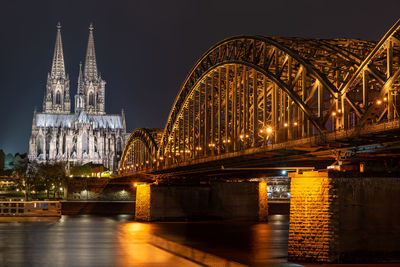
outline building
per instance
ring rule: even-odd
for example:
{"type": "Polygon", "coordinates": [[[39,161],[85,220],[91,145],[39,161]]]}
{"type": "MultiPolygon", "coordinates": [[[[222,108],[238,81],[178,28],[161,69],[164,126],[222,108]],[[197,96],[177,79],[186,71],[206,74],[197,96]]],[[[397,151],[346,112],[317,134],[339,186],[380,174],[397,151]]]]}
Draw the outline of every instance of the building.
{"type": "Polygon", "coordinates": [[[74,112],[71,111],[70,85],[69,76],[66,72],[64,60],[61,32],[61,25],[58,23],[54,54],[50,73],[47,78],[46,90],[43,101],[43,112],[34,111],[31,136],[29,146],[29,159],[40,163],[50,161],[63,161],[72,165],[80,165],[88,163],[101,164],[110,169],[116,169],[127,137],[124,112],[122,110],[120,115],[110,115],[105,113],[105,89],[106,83],[99,74],[96,61],[95,49],[93,32],[94,28],[90,24],[88,43],[85,61],[83,68],[81,63],[80,66],[74,112]]]}

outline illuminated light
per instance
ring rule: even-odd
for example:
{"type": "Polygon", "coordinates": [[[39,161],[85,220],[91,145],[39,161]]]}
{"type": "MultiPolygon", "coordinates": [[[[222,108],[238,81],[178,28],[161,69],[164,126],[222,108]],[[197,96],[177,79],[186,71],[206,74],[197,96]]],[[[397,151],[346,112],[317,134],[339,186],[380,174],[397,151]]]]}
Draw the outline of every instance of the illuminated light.
{"type": "Polygon", "coordinates": [[[288,123],[284,123],[284,127],[288,127],[288,123]]]}
{"type": "Polygon", "coordinates": [[[293,123],[295,127],[296,126],[299,124],[296,122],[293,123]]]}
{"type": "Polygon", "coordinates": [[[226,140],[223,140],[224,145],[226,142],[226,140]]]}
{"type": "Polygon", "coordinates": [[[230,143],[231,141],[232,140],[228,139],[227,142],[230,143]]]}
{"type": "Polygon", "coordinates": [[[60,191],[63,191],[63,189],[64,188],[60,187],[60,191]]]}
{"type": "Polygon", "coordinates": [[[286,175],[287,173],[287,171],[286,170],[282,170],[281,173],[282,175],[286,175]]]}
{"type": "Polygon", "coordinates": [[[137,183],[134,183],[134,187],[137,187],[137,183]]]}
{"type": "Polygon", "coordinates": [[[337,112],[340,113],[341,113],[341,109],[338,109],[337,112]]]}
{"type": "Polygon", "coordinates": [[[156,162],[156,159],[153,159],[153,162],[156,162]]]}
{"type": "Polygon", "coordinates": [[[168,155],[168,158],[171,158],[171,155],[168,155]]]}
{"type": "Polygon", "coordinates": [[[383,97],[385,98],[382,100],[387,101],[387,97],[383,97]]]}
{"type": "Polygon", "coordinates": [[[71,178],[74,176],[72,175],[68,176],[71,178]]]}
{"type": "Polygon", "coordinates": [[[273,128],[269,127],[266,129],[267,133],[272,133],[272,129],[273,128]]]}
{"type": "Polygon", "coordinates": [[[136,167],[140,166],[138,165],[140,164],[136,164],[136,167]]]}
{"type": "Polygon", "coordinates": [[[16,191],[19,192],[19,189],[17,187],[16,191]]]}
{"type": "Polygon", "coordinates": [[[146,164],[150,163],[148,162],[150,161],[146,160],[146,164]]]}
{"type": "Polygon", "coordinates": [[[243,135],[238,136],[242,139],[243,139],[243,135]]]}
{"type": "Polygon", "coordinates": [[[332,116],[336,116],[336,112],[334,110],[332,113],[332,116]]]}
{"type": "Polygon", "coordinates": [[[160,156],[162,157],[159,157],[160,160],[164,160],[164,157],[160,156]]]}
{"type": "Polygon", "coordinates": [[[177,151],[176,156],[180,156],[180,153],[178,152],[177,151]]]}
{"type": "Polygon", "coordinates": [[[247,134],[244,136],[247,138],[249,138],[249,135],[247,134]]]}
{"type": "Polygon", "coordinates": [[[382,101],[381,100],[377,100],[376,102],[378,105],[382,104],[382,101]]]}
{"type": "Polygon", "coordinates": [[[258,132],[263,133],[263,130],[262,129],[258,132]]]}

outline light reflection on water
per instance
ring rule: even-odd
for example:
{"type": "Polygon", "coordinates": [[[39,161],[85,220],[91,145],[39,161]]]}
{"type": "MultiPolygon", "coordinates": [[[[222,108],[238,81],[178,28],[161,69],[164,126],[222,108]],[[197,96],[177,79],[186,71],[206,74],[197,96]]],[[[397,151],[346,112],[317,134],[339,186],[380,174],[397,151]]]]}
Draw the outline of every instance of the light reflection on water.
{"type": "Polygon", "coordinates": [[[131,215],[121,215],[109,217],[86,215],[79,216],[63,216],[59,221],[39,222],[0,222],[0,266],[155,266],[198,266],[195,262],[205,264],[211,263],[234,266],[233,262],[244,264],[255,265],[266,263],[286,262],[287,252],[288,216],[270,216],[270,223],[230,222],[190,222],[144,223],[134,222],[131,215]],[[188,255],[192,255],[192,261],[185,259],[188,255]],[[207,258],[208,262],[201,262],[200,258],[207,258]]]}

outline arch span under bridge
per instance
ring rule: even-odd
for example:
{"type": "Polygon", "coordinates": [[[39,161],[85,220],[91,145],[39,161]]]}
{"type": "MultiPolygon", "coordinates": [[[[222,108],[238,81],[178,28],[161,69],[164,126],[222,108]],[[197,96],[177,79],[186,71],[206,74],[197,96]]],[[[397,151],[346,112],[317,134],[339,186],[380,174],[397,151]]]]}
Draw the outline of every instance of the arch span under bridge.
{"type": "Polygon", "coordinates": [[[379,42],[350,39],[316,39],[249,36],[237,36],[224,40],[210,48],[198,61],[187,76],[174,102],[164,129],[139,129],[134,131],[125,146],[121,160],[119,172],[121,176],[139,173],[167,173],[188,168],[192,170],[197,166],[221,169],[221,165],[244,166],[275,166],[284,162],[296,161],[313,166],[316,159],[332,160],[337,154],[337,148],[356,147],[364,151],[379,151],[386,147],[382,142],[395,142],[400,125],[399,121],[400,25],[399,20],[382,38],[379,42]]]}

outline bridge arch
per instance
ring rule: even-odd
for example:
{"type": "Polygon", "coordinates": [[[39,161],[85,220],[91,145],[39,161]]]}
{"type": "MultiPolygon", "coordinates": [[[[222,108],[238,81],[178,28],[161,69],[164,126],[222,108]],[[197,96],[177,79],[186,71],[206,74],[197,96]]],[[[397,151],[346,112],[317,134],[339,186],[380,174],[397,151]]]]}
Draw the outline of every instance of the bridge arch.
{"type": "Polygon", "coordinates": [[[398,20],[380,40],[364,59],[341,90],[341,95],[344,100],[342,102],[342,110],[348,114],[352,115],[351,119],[344,122],[344,128],[358,128],[357,134],[367,123],[377,123],[385,121],[389,121],[399,117],[398,104],[398,95],[400,95],[399,77],[400,75],[400,20],[398,20]]]}
{"type": "MultiPolygon", "coordinates": [[[[170,143],[176,134],[174,129],[178,129],[186,109],[195,102],[194,95],[200,95],[198,102],[204,100],[205,96],[218,99],[223,97],[209,92],[205,89],[198,89],[199,82],[204,84],[204,79],[212,73],[220,80],[218,70],[228,73],[231,67],[234,73],[232,79],[236,79],[237,70],[242,73],[256,71],[249,76],[257,79],[254,83],[257,88],[259,82],[275,86],[274,93],[267,93],[272,90],[252,89],[253,102],[257,101],[256,112],[253,111],[253,139],[259,139],[251,141],[255,146],[262,139],[257,132],[258,116],[260,112],[264,113],[263,128],[269,126],[275,130],[286,131],[282,128],[287,127],[287,138],[292,138],[291,122],[298,128],[296,135],[301,136],[321,134],[339,127],[336,118],[329,120],[331,111],[337,109],[339,96],[339,83],[334,84],[334,80],[326,69],[334,65],[338,66],[339,58],[343,66],[342,74],[348,76],[359,64],[360,49],[357,48],[357,41],[347,41],[353,49],[343,49],[340,40],[312,41],[300,38],[280,38],[256,36],[237,36],[225,40],[215,45],[205,53],[193,68],[183,84],[170,112],[161,142],[159,153],[158,157],[164,157],[170,143]],[[315,53],[309,53],[312,49],[335,55],[324,59],[336,64],[326,64],[325,70],[312,61],[315,53]],[[287,44],[297,43],[299,44],[297,49],[288,48],[287,44]],[[266,113],[272,113],[272,122],[267,123],[266,113]],[[294,104],[293,111],[298,118],[291,118],[290,110],[294,104]],[[285,98],[280,102],[287,102],[287,104],[278,104],[279,98],[285,98]],[[265,103],[258,106],[259,101],[265,103]]],[[[178,156],[183,151],[197,149],[193,144],[188,150],[186,144],[184,149],[179,149],[178,156]]],[[[233,139],[237,140],[241,135],[233,133],[233,139]]],[[[247,94],[246,88],[238,94],[247,94]]],[[[275,136],[276,142],[283,136],[275,136]]],[[[232,103],[234,97],[228,92],[231,98],[232,103]]],[[[185,115],[191,117],[194,122],[193,115],[185,115]]],[[[232,86],[227,87],[233,91],[232,86]]],[[[199,108],[205,105],[201,103],[199,108]]],[[[236,114],[236,110],[230,113],[236,114]]],[[[217,141],[221,143],[221,137],[217,141]]],[[[249,135],[243,132],[244,136],[249,135]]],[[[220,112],[218,108],[213,108],[220,112]]],[[[252,109],[251,104],[248,108],[252,109]]]]}
{"type": "Polygon", "coordinates": [[[170,111],[165,127],[156,142],[148,142],[151,134],[143,135],[143,128],[134,132],[125,147],[120,167],[143,165],[143,159],[131,165],[127,159],[132,151],[147,151],[146,162],[155,162],[151,167],[170,166],[183,162],[190,164],[190,160],[260,148],[273,144],[316,135],[325,136],[331,132],[352,129],[358,124],[370,120],[381,121],[383,114],[392,113],[392,118],[397,111],[390,111],[389,104],[383,104],[378,112],[374,108],[376,99],[389,99],[389,92],[400,73],[399,46],[400,34],[397,33],[400,24],[398,21],[387,34],[379,42],[348,39],[334,39],[330,40],[314,39],[253,36],[235,36],[222,41],[210,48],[197,62],[184,81],[170,111]],[[360,105],[360,97],[368,104],[360,105]],[[364,87],[360,93],[360,83],[364,87]],[[369,79],[364,78],[366,72],[369,79]]]}
{"type": "Polygon", "coordinates": [[[123,150],[120,163],[120,168],[127,172],[132,171],[136,171],[148,169],[153,167],[155,163],[156,155],[158,149],[157,138],[157,133],[161,131],[160,129],[146,128],[140,128],[132,132],[127,141],[123,150]]]}

